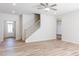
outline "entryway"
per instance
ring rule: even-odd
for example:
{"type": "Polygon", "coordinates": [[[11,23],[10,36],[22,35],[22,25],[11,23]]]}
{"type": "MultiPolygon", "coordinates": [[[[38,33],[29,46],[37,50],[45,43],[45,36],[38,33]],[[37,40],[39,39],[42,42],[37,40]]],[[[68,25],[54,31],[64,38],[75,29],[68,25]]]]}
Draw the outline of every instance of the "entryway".
{"type": "Polygon", "coordinates": [[[12,20],[8,21],[10,20],[4,22],[4,39],[11,38],[16,38],[16,21],[10,21],[12,20]]]}

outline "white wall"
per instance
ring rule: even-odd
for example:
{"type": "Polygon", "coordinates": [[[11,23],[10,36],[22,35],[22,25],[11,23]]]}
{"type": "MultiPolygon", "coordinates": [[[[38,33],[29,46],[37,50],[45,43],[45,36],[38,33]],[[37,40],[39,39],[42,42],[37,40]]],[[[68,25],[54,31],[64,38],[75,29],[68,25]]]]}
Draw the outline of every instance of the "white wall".
{"type": "Polygon", "coordinates": [[[75,43],[79,43],[79,11],[76,11],[72,12],[65,14],[62,15],[62,31],[63,39],[62,40],[75,43]]]}
{"type": "MultiPolygon", "coordinates": [[[[29,28],[33,23],[34,25],[35,19],[35,15],[33,14],[24,14],[26,15],[22,15],[22,40],[26,40],[24,38],[25,34],[24,36],[24,30],[29,29],[29,28]]],[[[28,35],[27,32],[26,34],[28,35]]]]}
{"type": "Polygon", "coordinates": [[[21,38],[20,34],[20,30],[19,32],[20,28],[19,23],[20,25],[19,20],[19,16],[17,15],[6,14],[0,13],[0,41],[4,40],[3,39],[4,33],[4,23],[7,19],[8,20],[16,21],[16,40],[20,39],[21,38]]]}
{"type": "Polygon", "coordinates": [[[53,15],[41,14],[41,24],[39,29],[27,39],[26,38],[26,42],[31,42],[42,41],[47,40],[56,39],[56,20],[54,16],[53,15]]]}

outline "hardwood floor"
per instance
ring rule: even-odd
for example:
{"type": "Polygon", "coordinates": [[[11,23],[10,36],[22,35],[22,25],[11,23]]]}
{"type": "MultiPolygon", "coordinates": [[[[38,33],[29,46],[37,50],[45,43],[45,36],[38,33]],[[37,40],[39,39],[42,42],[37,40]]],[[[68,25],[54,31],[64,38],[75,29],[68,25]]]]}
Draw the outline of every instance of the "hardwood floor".
{"type": "Polygon", "coordinates": [[[19,41],[15,41],[15,40],[11,38],[4,41],[5,42],[0,43],[0,56],[79,56],[79,45],[78,44],[74,44],[72,43],[66,42],[59,40],[52,40],[40,42],[32,43],[26,43],[19,41]]]}

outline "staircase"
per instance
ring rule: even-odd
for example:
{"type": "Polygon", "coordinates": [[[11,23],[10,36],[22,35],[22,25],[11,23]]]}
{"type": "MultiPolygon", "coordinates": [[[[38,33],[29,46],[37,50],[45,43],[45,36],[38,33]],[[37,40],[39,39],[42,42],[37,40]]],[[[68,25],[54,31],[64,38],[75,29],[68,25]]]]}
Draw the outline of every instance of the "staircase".
{"type": "Polygon", "coordinates": [[[29,27],[28,28],[24,30],[24,39],[26,39],[34,33],[40,26],[40,20],[37,21],[29,27]]]}

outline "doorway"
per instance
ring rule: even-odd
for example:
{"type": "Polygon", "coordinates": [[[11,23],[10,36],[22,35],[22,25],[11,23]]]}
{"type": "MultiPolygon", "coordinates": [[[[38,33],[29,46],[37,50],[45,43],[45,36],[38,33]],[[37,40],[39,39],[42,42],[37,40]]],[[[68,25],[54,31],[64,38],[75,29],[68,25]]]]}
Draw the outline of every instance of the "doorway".
{"type": "Polygon", "coordinates": [[[56,38],[59,40],[63,39],[62,38],[62,29],[61,31],[62,27],[62,20],[59,20],[58,18],[57,23],[57,29],[56,38]]]}
{"type": "Polygon", "coordinates": [[[4,26],[4,39],[9,38],[16,38],[16,21],[5,21],[4,26]]]}

